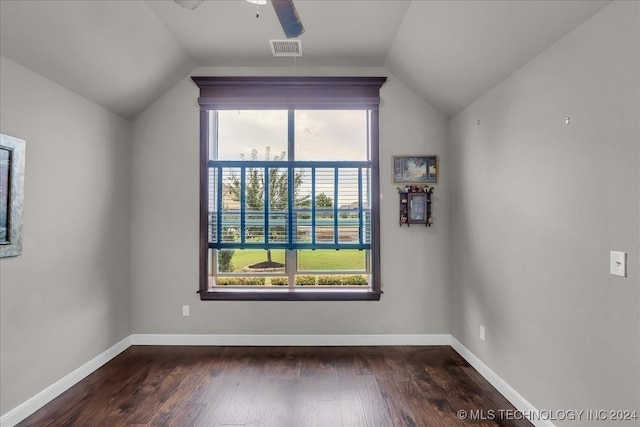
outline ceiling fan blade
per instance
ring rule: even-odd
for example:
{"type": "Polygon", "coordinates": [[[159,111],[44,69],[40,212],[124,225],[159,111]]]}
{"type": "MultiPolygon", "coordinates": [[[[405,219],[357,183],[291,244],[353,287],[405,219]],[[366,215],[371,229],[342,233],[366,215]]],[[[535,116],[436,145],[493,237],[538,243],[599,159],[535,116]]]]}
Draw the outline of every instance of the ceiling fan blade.
{"type": "Polygon", "coordinates": [[[301,22],[300,18],[293,2],[293,0],[271,0],[272,4],[287,38],[293,38],[303,34],[305,30],[301,22]]]}

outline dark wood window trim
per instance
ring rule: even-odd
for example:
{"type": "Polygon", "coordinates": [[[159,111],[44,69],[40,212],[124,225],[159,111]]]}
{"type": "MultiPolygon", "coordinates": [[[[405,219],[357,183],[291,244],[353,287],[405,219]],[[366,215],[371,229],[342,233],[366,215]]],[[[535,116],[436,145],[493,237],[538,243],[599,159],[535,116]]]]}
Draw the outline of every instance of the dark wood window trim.
{"type": "Polygon", "coordinates": [[[381,295],[380,276],[380,215],[379,196],[380,192],[379,171],[379,91],[387,77],[191,77],[201,91],[198,100],[200,107],[200,215],[199,293],[202,300],[332,301],[366,301],[379,300],[381,295]],[[376,171],[371,178],[371,207],[372,211],[371,250],[371,289],[367,291],[331,290],[297,290],[293,292],[281,290],[219,290],[213,291],[208,288],[208,243],[207,238],[208,216],[208,174],[209,110],[228,110],[230,109],[370,109],[371,149],[371,161],[376,171]]]}

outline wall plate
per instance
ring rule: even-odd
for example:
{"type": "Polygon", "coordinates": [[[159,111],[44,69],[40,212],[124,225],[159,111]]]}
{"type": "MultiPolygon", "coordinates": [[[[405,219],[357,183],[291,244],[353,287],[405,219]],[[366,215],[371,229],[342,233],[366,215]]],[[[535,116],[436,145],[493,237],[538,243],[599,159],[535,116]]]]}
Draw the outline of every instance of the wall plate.
{"type": "Polygon", "coordinates": [[[610,274],[623,277],[626,277],[626,252],[612,251],[610,253],[610,274]]]}

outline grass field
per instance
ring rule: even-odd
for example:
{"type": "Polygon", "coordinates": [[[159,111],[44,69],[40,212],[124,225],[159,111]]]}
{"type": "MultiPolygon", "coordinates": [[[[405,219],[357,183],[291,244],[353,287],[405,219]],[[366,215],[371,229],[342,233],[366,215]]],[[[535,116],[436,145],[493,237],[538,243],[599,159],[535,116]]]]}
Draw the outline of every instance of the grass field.
{"type": "Polygon", "coordinates": [[[353,250],[318,250],[314,251],[308,250],[300,250],[298,253],[298,264],[299,270],[365,270],[365,251],[353,250]]]}
{"type": "MultiPolygon", "coordinates": [[[[300,250],[298,253],[298,270],[317,270],[321,271],[340,270],[364,270],[365,266],[365,251],[353,250],[318,250],[314,251],[308,250],[300,250]]],[[[267,251],[263,250],[235,250],[232,260],[234,267],[234,271],[239,272],[243,267],[261,262],[267,260],[267,251]]],[[[271,252],[273,261],[283,263],[285,259],[285,250],[272,250],[271,252]]]]}

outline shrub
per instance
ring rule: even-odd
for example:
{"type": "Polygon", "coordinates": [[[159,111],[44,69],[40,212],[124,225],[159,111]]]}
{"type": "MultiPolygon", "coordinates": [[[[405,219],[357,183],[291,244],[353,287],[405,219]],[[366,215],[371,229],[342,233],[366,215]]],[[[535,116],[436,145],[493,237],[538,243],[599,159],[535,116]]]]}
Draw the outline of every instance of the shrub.
{"type": "Polygon", "coordinates": [[[317,280],[318,285],[326,286],[337,285],[341,285],[342,283],[342,277],[344,276],[334,275],[323,275],[318,277],[318,282],[317,280]]]}
{"type": "Polygon", "coordinates": [[[265,285],[265,277],[218,277],[216,283],[220,286],[258,286],[265,285]]]}
{"type": "Polygon", "coordinates": [[[315,276],[297,276],[296,279],[296,283],[294,283],[298,286],[312,286],[316,285],[316,280],[315,276]]]}
{"type": "Polygon", "coordinates": [[[238,278],[222,277],[218,277],[216,280],[216,284],[220,286],[231,286],[238,285],[239,283],[238,278]]]}
{"type": "Polygon", "coordinates": [[[231,261],[233,256],[235,252],[234,250],[220,250],[218,253],[218,266],[219,272],[234,272],[234,267],[231,261]]]}
{"type": "Polygon", "coordinates": [[[284,277],[275,277],[271,278],[271,285],[274,286],[287,286],[288,284],[288,278],[284,277]]]}
{"type": "Polygon", "coordinates": [[[367,282],[365,277],[361,275],[351,275],[349,276],[342,276],[342,285],[355,286],[360,286],[367,285],[367,282]]]}
{"type": "Polygon", "coordinates": [[[368,285],[365,277],[361,275],[323,275],[318,277],[317,283],[318,285],[331,286],[345,285],[348,286],[359,286],[368,285]]]}
{"type": "Polygon", "coordinates": [[[264,286],[265,284],[265,278],[263,277],[244,277],[240,278],[240,285],[247,286],[264,286]]]}

